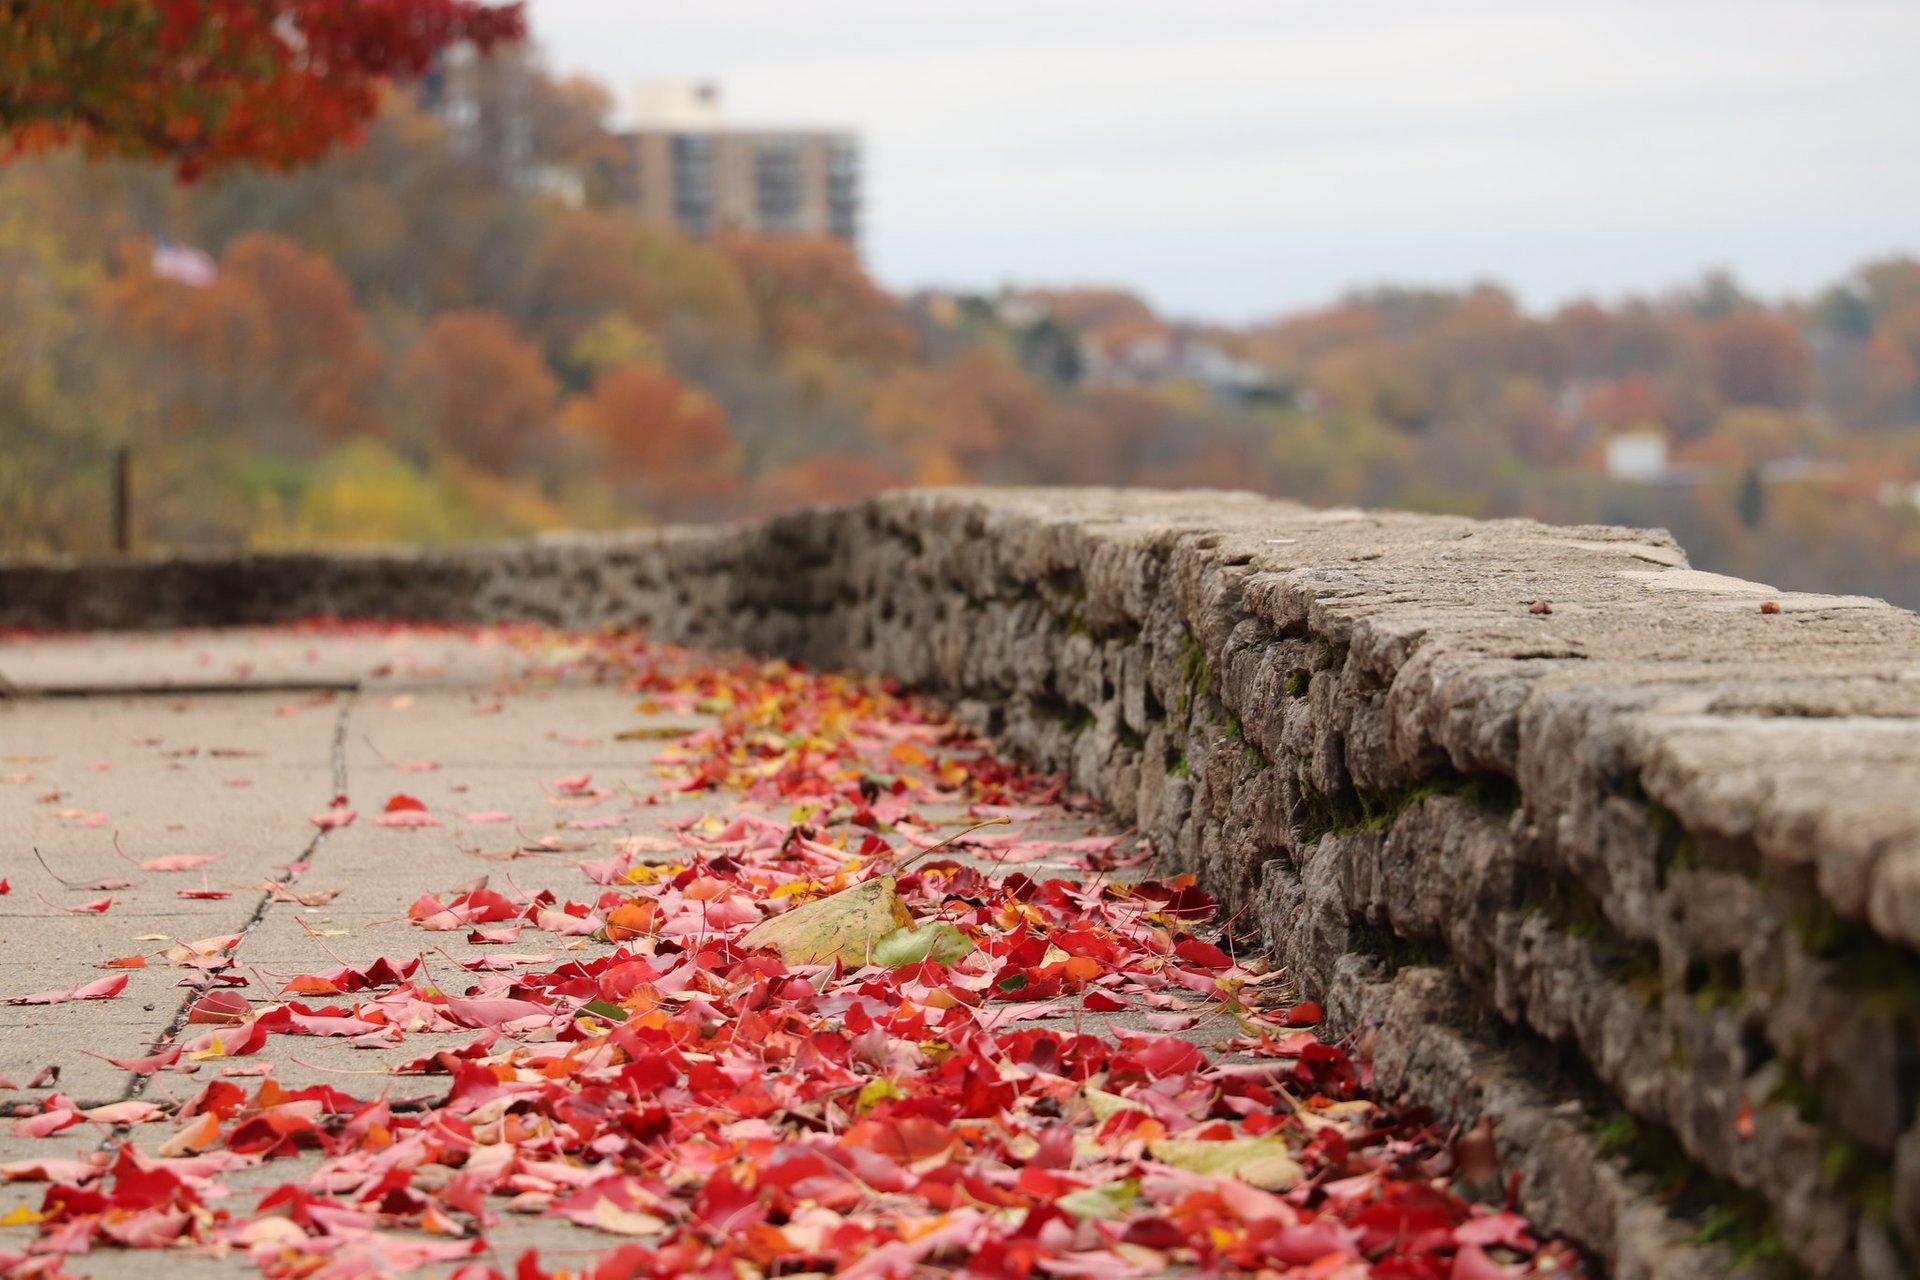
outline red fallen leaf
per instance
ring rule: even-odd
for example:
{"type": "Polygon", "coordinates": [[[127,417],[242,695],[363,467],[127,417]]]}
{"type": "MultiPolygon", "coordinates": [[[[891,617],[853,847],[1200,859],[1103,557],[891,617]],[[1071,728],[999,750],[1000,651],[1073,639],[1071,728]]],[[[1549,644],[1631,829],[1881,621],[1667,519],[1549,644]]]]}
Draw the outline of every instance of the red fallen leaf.
{"type": "Polygon", "coordinates": [[[197,890],[176,890],[176,895],[180,898],[210,900],[222,899],[232,896],[231,891],[205,888],[197,890]]]}
{"type": "Polygon", "coordinates": [[[14,1004],[36,1004],[47,1005],[79,1000],[96,1000],[116,997],[125,989],[129,981],[127,975],[118,975],[75,987],[64,991],[44,992],[22,997],[9,998],[5,1003],[14,1004]]]}
{"type": "Polygon", "coordinates": [[[425,811],[427,806],[416,797],[403,793],[396,793],[389,798],[384,807],[384,812],[391,814],[404,811],[425,811]]]}
{"type": "Polygon", "coordinates": [[[357,812],[349,807],[344,809],[333,809],[310,817],[309,822],[324,831],[342,828],[352,824],[357,817],[357,812]]]}
{"type": "Polygon", "coordinates": [[[556,779],[553,784],[555,789],[564,793],[573,794],[579,794],[589,789],[592,779],[592,774],[581,774],[556,779]]]}
{"type": "Polygon", "coordinates": [[[1216,945],[1193,938],[1187,938],[1176,944],[1174,950],[1176,956],[1190,963],[1213,969],[1231,968],[1234,963],[1232,957],[1216,945]]]}
{"type": "Polygon", "coordinates": [[[4,878],[0,878],[0,895],[4,895],[9,893],[13,890],[9,881],[4,878]]]}
{"type": "Polygon", "coordinates": [[[882,1121],[870,1120],[861,1122],[848,1131],[842,1140],[843,1145],[857,1147],[878,1153],[901,1164],[909,1164],[938,1156],[952,1148],[958,1140],[950,1128],[924,1117],[914,1116],[882,1121]]]}
{"type": "Polygon", "coordinates": [[[1301,1027],[1318,1024],[1324,1017],[1322,1006],[1315,1001],[1304,1001],[1289,1007],[1279,1019],[1281,1025],[1289,1027],[1301,1027]]]}
{"type": "Polygon", "coordinates": [[[1082,1004],[1086,1009],[1097,1012],[1117,1012],[1133,1007],[1127,1002],[1099,990],[1090,990],[1083,996],[1082,1004]]]}
{"type": "Polygon", "coordinates": [[[99,963],[94,967],[111,968],[143,968],[148,966],[148,957],[142,954],[110,959],[99,963]]]}
{"type": "Polygon", "coordinates": [[[216,990],[205,995],[190,1008],[187,1021],[191,1024],[236,1024],[247,1019],[252,1014],[252,1006],[244,997],[230,990],[216,990]]]}
{"type": "Polygon", "coordinates": [[[398,985],[420,968],[421,960],[417,957],[399,966],[382,956],[368,965],[360,967],[344,966],[323,974],[305,974],[294,977],[282,990],[282,994],[325,996],[352,993],[377,987],[398,985]]]}

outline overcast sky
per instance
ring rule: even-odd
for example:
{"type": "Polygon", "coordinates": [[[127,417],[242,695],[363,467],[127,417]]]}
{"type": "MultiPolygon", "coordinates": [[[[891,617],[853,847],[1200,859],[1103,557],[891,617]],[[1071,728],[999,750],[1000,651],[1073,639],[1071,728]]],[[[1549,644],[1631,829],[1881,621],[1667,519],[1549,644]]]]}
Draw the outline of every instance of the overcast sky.
{"type": "Polygon", "coordinates": [[[1724,265],[1763,293],[1811,292],[1871,256],[1920,250],[1920,5],[1910,0],[1406,0],[530,0],[532,23],[556,70],[586,72],[616,88],[644,78],[715,77],[736,122],[851,125],[865,142],[866,259],[889,286],[1108,283],[1133,287],[1176,315],[1237,321],[1326,301],[1355,284],[1502,281],[1532,304],[1662,290],[1724,265]]]}

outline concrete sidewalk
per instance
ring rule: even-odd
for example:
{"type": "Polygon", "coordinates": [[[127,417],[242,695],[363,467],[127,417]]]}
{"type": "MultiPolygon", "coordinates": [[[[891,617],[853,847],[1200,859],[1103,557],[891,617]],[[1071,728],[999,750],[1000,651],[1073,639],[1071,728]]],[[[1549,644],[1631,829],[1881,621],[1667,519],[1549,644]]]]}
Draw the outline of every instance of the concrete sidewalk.
{"type": "MultiPolygon", "coordinates": [[[[0,871],[12,890],[1,898],[0,997],[17,998],[126,974],[128,987],[115,999],[0,1005],[1,1102],[25,1115],[56,1089],[88,1107],[135,1098],[184,1100],[228,1068],[251,1090],[263,1063],[289,1089],[322,1082],[363,1097],[430,1098],[445,1092],[445,1077],[387,1076],[388,1068],[470,1040],[473,1034],[409,1034],[396,1049],[356,1048],[343,1039],[275,1036],[258,1055],[134,1075],[92,1054],[131,1058],[210,1029],[184,1021],[206,975],[163,959],[166,948],[233,937],[231,971],[255,1006],[272,1003],[288,978],[347,964],[424,956],[429,975],[451,985],[466,978],[456,964],[479,955],[603,952],[607,944],[534,931],[508,946],[471,946],[464,930],[424,933],[405,917],[414,900],[490,876],[494,885],[589,902],[599,893],[577,864],[611,856],[624,838],[664,834],[671,821],[739,806],[737,796],[682,797],[664,786],[653,765],[670,740],[622,732],[694,728],[710,717],[640,713],[575,642],[554,633],[377,628],[33,637],[0,643],[0,871]],[[392,795],[415,796],[439,825],[397,830],[375,821],[392,795]],[[360,816],[350,825],[326,831],[312,822],[342,795],[360,816]],[[184,855],[215,860],[181,872],[145,871],[134,863],[184,855]],[[146,954],[147,968],[99,969],[102,961],[146,954]],[[111,897],[104,912],[77,910],[111,897]]],[[[258,1274],[245,1258],[100,1250],[68,1264],[75,1275],[258,1274]]],[[[611,1247],[615,1239],[556,1220],[510,1220],[488,1233],[499,1267],[536,1244],[550,1262],[611,1247]]],[[[21,1138],[0,1127],[0,1164],[78,1155],[120,1141],[112,1127],[86,1123],[44,1139],[21,1138]]],[[[273,1160],[230,1181],[229,1211],[243,1216],[249,1192],[301,1179],[319,1159],[273,1160]]],[[[0,1213],[39,1203],[44,1183],[0,1186],[0,1213]]],[[[1030,825],[1035,833],[1087,834],[1085,822],[1048,814],[1030,825]]],[[[32,1227],[7,1228],[0,1247],[22,1248],[32,1227]]]]}

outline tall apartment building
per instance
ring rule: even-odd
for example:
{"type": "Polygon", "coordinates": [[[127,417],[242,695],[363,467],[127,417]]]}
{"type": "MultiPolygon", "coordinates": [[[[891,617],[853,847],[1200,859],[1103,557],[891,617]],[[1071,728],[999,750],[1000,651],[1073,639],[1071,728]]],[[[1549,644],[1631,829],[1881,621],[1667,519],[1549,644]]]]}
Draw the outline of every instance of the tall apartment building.
{"type": "Polygon", "coordinates": [[[729,230],[787,234],[825,234],[856,245],[859,231],[859,145],[852,132],[727,126],[723,121],[717,86],[710,83],[641,85],[630,95],[619,135],[622,147],[605,175],[609,197],[654,222],[698,236],[729,230]]]}

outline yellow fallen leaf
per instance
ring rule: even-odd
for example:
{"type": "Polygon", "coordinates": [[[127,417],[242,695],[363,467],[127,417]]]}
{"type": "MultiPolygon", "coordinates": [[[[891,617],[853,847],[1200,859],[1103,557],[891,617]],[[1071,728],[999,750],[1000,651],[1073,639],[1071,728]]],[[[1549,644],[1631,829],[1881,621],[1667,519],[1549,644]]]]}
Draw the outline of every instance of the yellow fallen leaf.
{"type": "Polygon", "coordinates": [[[1162,1139],[1150,1142],[1147,1149],[1153,1159],[1190,1172],[1214,1176],[1231,1175],[1264,1190],[1283,1191],[1292,1187],[1304,1175],[1301,1166],[1294,1160],[1283,1138],[1260,1137],[1218,1140],[1162,1139]]]}
{"type": "Polygon", "coordinates": [[[0,1217],[0,1227],[26,1226],[39,1224],[43,1219],[43,1214],[28,1205],[22,1204],[7,1213],[4,1217],[0,1217]]]}
{"type": "Polygon", "coordinates": [[[592,1212],[594,1225],[612,1234],[637,1236],[664,1233],[668,1226],[666,1221],[650,1214],[624,1209],[603,1196],[595,1202],[592,1212]]]}
{"type": "Polygon", "coordinates": [[[788,964],[824,963],[837,958],[850,965],[866,965],[877,941],[898,928],[910,928],[915,922],[897,892],[894,876],[881,876],[794,908],[757,925],[740,940],[746,949],[773,947],[788,964]]]}
{"type": "Polygon", "coordinates": [[[1121,1111],[1136,1111],[1150,1114],[1150,1108],[1136,1101],[1099,1089],[1088,1087],[1082,1091],[1097,1120],[1103,1123],[1114,1114],[1121,1111]]]}

